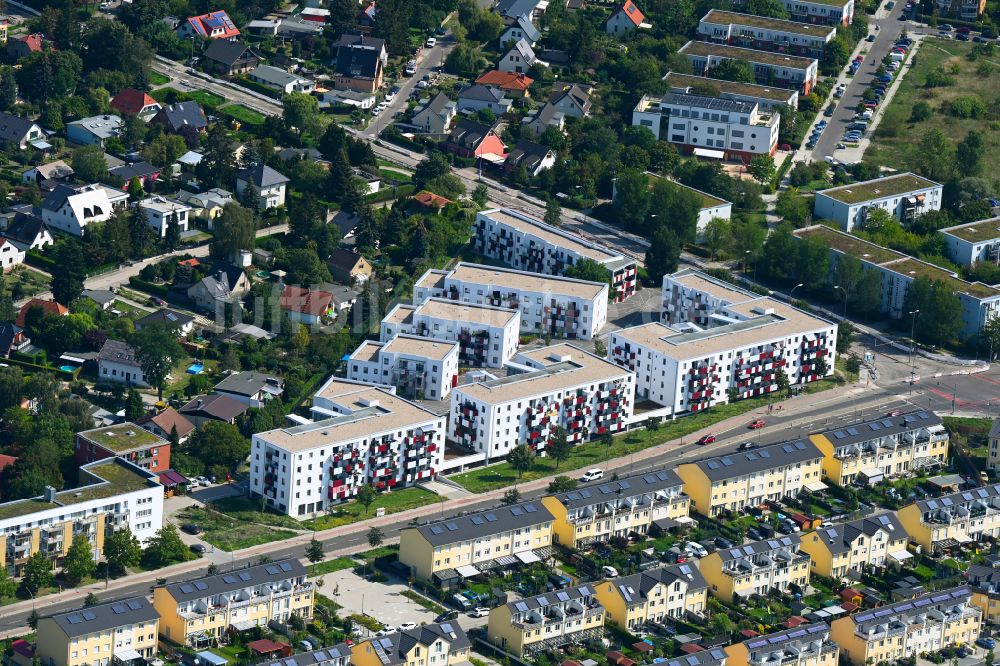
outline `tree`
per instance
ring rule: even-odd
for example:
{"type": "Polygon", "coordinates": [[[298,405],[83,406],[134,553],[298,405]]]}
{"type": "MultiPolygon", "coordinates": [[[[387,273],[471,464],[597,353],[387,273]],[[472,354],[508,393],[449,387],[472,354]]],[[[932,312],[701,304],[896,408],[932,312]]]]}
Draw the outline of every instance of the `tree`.
{"type": "Polygon", "coordinates": [[[915,103],[911,110],[910,123],[922,122],[930,119],[933,113],[931,106],[928,102],[922,100],[915,103]]]}
{"type": "Polygon", "coordinates": [[[986,151],[986,145],[982,134],[975,130],[970,130],[962,141],[957,144],[956,151],[956,162],[959,172],[964,176],[970,176],[978,174],[982,169],[982,161],[986,151]]]}
{"type": "Polygon", "coordinates": [[[607,268],[595,260],[586,257],[579,260],[572,265],[565,268],[563,272],[565,277],[595,282],[608,282],[611,277],[607,268]]]}
{"type": "Polygon", "coordinates": [[[15,77],[13,71],[7,70],[0,77],[0,111],[7,112],[16,104],[17,98],[17,86],[15,77]]]}
{"type": "Polygon", "coordinates": [[[143,563],[150,568],[159,568],[175,562],[186,561],[189,557],[189,551],[181,539],[176,527],[168,523],[158,530],[148,541],[142,556],[143,563]]]}
{"type": "Polygon", "coordinates": [[[140,394],[135,390],[130,388],[127,395],[125,410],[125,419],[130,422],[137,422],[145,413],[145,408],[140,394]]]}
{"type": "Polygon", "coordinates": [[[356,500],[364,507],[365,513],[367,516],[371,505],[375,500],[377,496],[377,492],[372,484],[364,484],[359,490],[356,496],[356,500]]]}
{"type": "Polygon", "coordinates": [[[797,228],[805,226],[812,220],[812,206],[810,201],[799,193],[798,188],[790,187],[778,194],[775,206],[775,213],[797,228]]]}
{"type": "MultiPolygon", "coordinates": [[[[41,495],[47,485],[59,489],[65,484],[60,467],[62,456],[60,446],[47,435],[33,441],[31,446],[24,449],[13,464],[5,470],[5,498],[14,499],[23,499],[41,495]]],[[[4,417],[8,430],[11,428],[8,416],[11,410],[6,411],[4,417]]],[[[25,439],[38,436],[34,431],[25,432],[25,439]]],[[[30,396],[30,392],[25,390],[25,395],[30,396]]]]}
{"type": "Polygon", "coordinates": [[[45,51],[33,53],[19,61],[20,68],[15,75],[21,94],[34,102],[41,103],[47,100],[63,99],[72,96],[79,81],[82,68],[82,62],[78,54],[69,50],[45,50],[45,51]]]}
{"type": "Polygon", "coordinates": [[[142,549],[140,543],[127,525],[121,529],[115,530],[105,538],[104,555],[108,566],[111,571],[121,574],[125,573],[129,567],[134,567],[140,563],[142,555],[142,549]]]}
{"type": "Polygon", "coordinates": [[[726,613],[720,612],[715,612],[712,617],[712,623],[718,633],[728,636],[734,630],[735,625],[730,617],[726,613]]]}
{"type": "Polygon", "coordinates": [[[12,598],[17,594],[18,582],[9,577],[5,567],[0,570],[0,602],[4,599],[12,598]]]}
{"type": "Polygon", "coordinates": [[[789,13],[784,4],[778,0],[749,0],[746,5],[746,12],[755,15],[781,19],[789,19],[789,13]]]}
{"type": "Polygon", "coordinates": [[[405,0],[383,0],[379,5],[373,30],[374,36],[384,39],[390,55],[404,55],[409,48],[409,30],[410,20],[413,4],[405,0]]]}
{"type": "Polygon", "coordinates": [[[314,538],[311,539],[306,548],[305,554],[310,563],[314,565],[322,561],[325,556],[323,546],[321,542],[314,538]]]}
{"type": "Polygon", "coordinates": [[[236,166],[234,153],[234,145],[223,123],[215,123],[209,129],[205,138],[203,158],[196,167],[196,174],[209,185],[220,187],[229,187],[234,180],[236,166]]]}
{"type": "Polygon", "coordinates": [[[557,471],[559,466],[569,455],[572,449],[572,445],[568,440],[567,432],[561,427],[556,427],[550,436],[548,444],[546,448],[549,456],[552,457],[556,464],[557,471]]]}
{"type": "Polygon", "coordinates": [[[212,246],[213,255],[232,261],[236,260],[242,250],[253,250],[256,232],[256,224],[252,211],[235,202],[227,202],[224,207],[222,213],[215,222],[215,240],[212,246]]]}
{"type": "Polygon", "coordinates": [[[829,249],[825,244],[814,237],[808,237],[798,241],[795,248],[794,265],[796,279],[808,290],[816,290],[827,283],[829,271],[829,249]]]}
{"type": "Polygon", "coordinates": [[[316,97],[303,93],[292,93],[282,96],[282,102],[283,112],[282,117],[287,129],[291,130],[295,128],[301,133],[307,133],[315,136],[320,128],[320,114],[318,101],[316,97]]]}
{"type": "Polygon", "coordinates": [[[96,567],[92,552],[92,547],[86,536],[76,534],[63,562],[63,576],[71,586],[75,586],[95,571],[96,567]]]}
{"type": "Polygon", "coordinates": [[[0,368],[0,412],[4,412],[11,407],[19,406],[23,395],[23,388],[24,378],[20,368],[16,366],[10,366],[12,367],[0,368]]]}
{"type": "Polygon", "coordinates": [[[516,504],[521,501],[521,492],[516,488],[507,489],[501,499],[501,505],[508,506],[516,504]]]}
{"type": "Polygon", "coordinates": [[[365,206],[360,212],[358,222],[355,231],[355,240],[358,250],[364,253],[372,253],[379,247],[380,231],[380,226],[373,212],[369,206],[365,206]]]}
{"type": "Polygon", "coordinates": [[[881,307],[881,278],[877,270],[865,270],[863,276],[858,284],[852,307],[858,312],[865,314],[876,312],[881,307]]]}
{"type": "Polygon", "coordinates": [[[38,622],[40,618],[40,616],[36,609],[33,608],[29,614],[27,618],[27,623],[29,627],[33,630],[37,629],[38,622]]]}
{"type": "Polygon", "coordinates": [[[175,216],[172,216],[168,222],[163,240],[164,249],[168,251],[173,251],[180,244],[181,238],[180,228],[177,220],[175,216]]]}
{"type": "Polygon", "coordinates": [[[384,539],[384,535],[381,529],[376,526],[369,527],[367,534],[367,541],[370,547],[374,549],[382,545],[384,539]]]}
{"type": "Polygon", "coordinates": [[[992,362],[997,352],[1000,351],[1000,317],[994,316],[989,319],[983,326],[980,331],[980,340],[981,348],[989,353],[988,361],[992,362]]]}
{"type": "Polygon", "coordinates": [[[30,596],[34,597],[40,589],[47,587],[52,584],[53,578],[52,564],[45,553],[39,551],[30,556],[26,562],[23,569],[21,583],[21,588],[28,592],[30,596]]]}
{"type": "Polygon", "coordinates": [[[525,444],[521,444],[512,449],[508,457],[508,461],[512,469],[516,470],[518,480],[520,480],[524,472],[529,471],[532,467],[534,463],[534,453],[525,444]]]}
{"type": "Polygon", "coordinates": [[[791,270],[793,266],[789,259],[797,255],[797,242],[792,233],[792,225],[787,222],[783,222],[767,237],[762,250],[760,260],[757,265],[762,274],[773,279],[787,279],[791,277],[791,270]]]}
{"type": "MultiPolygon", "coordinates": [[[[830,284],[838,286],[844,291],[843,296],[847,298],[848,303],[852,303],[856,297],[857,291],[864,274],[864,266],[857,257],[847,254],[843,254],[838,256],[834,265],[830,284]]],[[[838,334],[838,343],[840,336],[838,334]]]]}
{"type": "Polygon", "coordinates": [[[550,197],[546,203],[546,207],[544,221],[551,226],[561,226],[561,219],[562,209],[558,201],[555,197],[550,197]]]}
{"type": "Polygon", "coordinates": [[[756,84],[756,78],[752,69],[749,64],[745,61],[733,59],[728,59],[721,62],[710,70],[709,76],[716,79],[751,84],[756,84]]]}
{"type": "Polygon", "coordinates": [[[665,274],[676,272],[682,248],[682,243],[674,232],[664,227],[655,229],[650,239],[650,244],[645,256],[645,262],[649,278],[658,283],[665,274]]]}
{"type": "Polygon", "coordinates": [[[634,170],[629,170],[620,174],[615,183],[615,197],[613,203],[614,212],[616,217],[625,228],[634,231],[643,231],[649,210],[650,203],[648,178],[644,173],[634,170]]]}
{"type": "Polygon", "coordinates": [[[863,231],[874,235],[886,233],[896,222],[892,214],[888,211],[879,207],[871,207],[868,211],[863,224],[863,231]]]}
{"type": "Polygon", "coordinates": [[[710,253],[710,260],[714,261],[717,255],[727,247],[729,246],[732,236],[732,223],[727,219],[713,216],[705,226],[704,231],[704,242],[710,253]]]}
{"type": "Polygon", "coordinates": [[[192,436],[190,447],[193,452],[206,468],[216,465],[223,466],[232,472],[238,465],[245,460],[250,451],[249,441],[241,434],[238,427],[230,423],[214,421],[208,421],[192,436]]]}
{"type": "Polygon", "coordinates": [[[89,592],[84,600],[84,607],[90,607],[98,605],[100,601],[95,593],[89,592]]]}
{"type": "Polygon", "coordinates": [[[451,172],[451,166],[448,162],[446,157],[441,152],[433,152],[425,159],[419,163],[415,169],[413,178],[416,189],[422,189],[427,182],[441,176],[451,172]]]}
{"type": "Polygon", "coordinates": [[[177,339],[177,330],[162,324],[152,324],[143,327],[132,334],[129,339],[129,344],[135,352],[136,359],[140,366],[146,383],[158,389],[158,396],[161,401],[167,378],[174,364],[184,358],[184,351],[177,339]]]}
{"type": "Polygon", "coordinates": [[[606,432],[601,435],[601,442],[605,447],[609,449],[613,446],[614,442],[614,436],[610,432],[606,432]]]}
{"type": "Polygon", "coordinates": [[[550,483],[547,489],[548,494],[552,494],[566,492],[573,490],[577,487],[578,483],[576,479],[563,475],[558,475],[550,483]]]}
{"type": "MultiPolygon", "coordinates": [[[[948,284],[942,281],[932,280],[924,276],[919,276],[911,282],[904,298],[903,311],[908,313],[919,309],[919,325],[915,329],[915,337],[919,341],[935,345],[940,345],[954,340],[962,324],[962,307],[958,296],[948,284]]],[[[907,316],[900,323],[909,323],[907,316]]]]}
{"type": "Polygon", "coordinates": [[[54,299],[59,303],[68,304],[75,300],[82,294],[87,270],[85,261],[77,246],[70,242],[63,242],[56,245],[53,255],[55,265],[59,266],[59,270],[54,272],[51,283],[51,291],[54,299]]]}
{"type": "Polygon", "coordinates": [[[768,154],[759,154],[752,159],[748,166],[748,171],[754,179],[763,186],[769,185],[774,179],[776,175],[776,168],[774,158],[768,154]]]}
{"type": "Polygon", "coordinates": [[[926,177],[939,182],[943,182],[949,179],[954,171],[955,157],[955,148],[951,141],[945,136],[941,130],[935,127],[928,130],[920,141],[916,155],[919,172],[926,177]]]}

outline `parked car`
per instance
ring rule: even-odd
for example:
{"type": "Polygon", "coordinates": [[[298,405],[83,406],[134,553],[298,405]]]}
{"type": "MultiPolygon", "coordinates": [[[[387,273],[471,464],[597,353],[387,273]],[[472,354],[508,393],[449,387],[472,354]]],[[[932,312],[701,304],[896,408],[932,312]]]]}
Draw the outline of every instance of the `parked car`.
{"type": "Polygon", "coordinates": [[[616,568],[611,566],[606,565],[601,567],[601,573],[606,577],[614,578],[619,577],[620,574],[616,568]]]}
{"type": "Polygon", "coordinates": [[[996,642],[993,638],[981,636],[974,642],[979,646],[984,648],[988,650],[993,650],[996,646],[996,642]]]}
{"type": "Polygon", "coordinates": [[[756,448],[757,444],[753,442],[749,441],[745,441],[739,445],[738,450],[742,451],[751,449],[756,448]]]}
{"type": "Polygon", "coordinates": [[[712,434],[706,434],[696,441],[698,445],[705,445],[716,442],[716,436],[712,434]]]}
{"type": "Polygon", "coordinates": [[[833,105],[829,105],[824,111],[824,116],[828,118],[833,116],[834,114],[835,108],[833,105]]]}
{"type": "Polygon", "coordinates": [[[945,23],[946,24],[941,24],[938,26],[939,30],[944,31],[950,32],[954,29],[952,25],[945,23]]]}
{"type": "Polygon", "coordinates": [[[971,28],[970,28],[966,26],[961,26],[955,30],[956,33],[961,34],[967,34],[971,33],[971,28]]]}
{"type": "Polygon", "coordinates": [[[753,540],[762,540],[764,537],[763,533],[757,528],[750,528],[747,532],[748,537],[753,540]]]}
{"type": "Polygon", "coordinates": [[[408,631],[417,627],[416,623],[411,621],[401,623],[398,627],[399,631],[408,631]]]}
{"type": "Polygon", "coordinates": [[[192,535],[197,535],[203,532],[201,527],[196,524],[191,523],[182,525],[181,530],[186,533],[192,535]]]}
{"type": "Polygon", "coordinates": [[[429,37],[425,42],[425,48],[433,48],[436,44],[436,38],[434,37],[429,37]]]}
{"type": "Polygon", "coordinates": [[[749,425],[749,429],[759,429],[765,427],[765,421],[759,418],[752,421],[749,425]]]}
{"type": "MultiPolygon", "coordinates": [[[[958,33],[955,35],[955,39],[961,41],[969,41],[970,39],[969,35],[965,33],[958,33]]],[[[959,653],[960,651],[965,648],[960,648],[959,653]]]]}
{"type": "Polygon", "coordinates": [[[697,557],[705,557],[709,554],[707,549],[702,545],[696,542],[690,541],[685,546],[685,551],[686,551],[697,557]]]}
{"type": "Polygon", "coordinates": [[[444,622],[456,619],[458,616],[458,612],[453,610],[449,610],[440,614],[435,618],[434,622],[437,623],[444,622]]]}
{"type": "Polygon", "coordinates": [[[604,475],[604,471],[599,468],[593,468],[588,470],[581,476],[580,481],[585,483],[595,481],[601,479],[604,475]]]}
{"type": "Polygon", "coordinates": [[[166,305],[166,302],[162,299],[158,297],[154,296],[151,296],[150,300],[156,305],[161,307],[166,305]]]}
{"type": "Polygon", "coordinates": [[[405,74],[408,76],[413,76],[416,72],[416,60],[410,60],[407,64],[405,70],[405,74]]]}
{"type": "Polygon", "coordinates": [[[718,548],[723,549],[734,548],[734,543],[730,540],[726,538],[720,536],[715,538],[715,543],[718,548]]]}
{"type": "Polygon", "coordinates": [[[472,604],[464,597],[458,594],[453,594],[448,601],[462,610],[469,610],[473,608],[472,604]]]}
{"type": "Polygon", "coordinates": [[[192,552],[200,555],[205,553],[206,549],[204,545],[196,543],[189,546],[189,547],[192,552]]]}
{"type": "Polygon", "coordinates": [[[489,617],[490,609],[483,607],[477,607],[469,612],[470,617],[476,618],[485,617],[489,617]]]}

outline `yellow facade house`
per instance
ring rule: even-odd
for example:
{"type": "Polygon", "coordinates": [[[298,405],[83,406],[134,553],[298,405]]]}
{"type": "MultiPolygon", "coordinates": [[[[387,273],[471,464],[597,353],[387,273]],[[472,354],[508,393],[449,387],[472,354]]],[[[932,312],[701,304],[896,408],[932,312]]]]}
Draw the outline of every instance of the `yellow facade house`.
{"type": "Polygon", "coordinates": [[[445,623],[424,625],[411,630],[396,632],[384,637],[377,637],[362,641],[351,647],[351,666],[454,666],[468,662],[471,650],[471,643],[458,623],[445,623]]]}
{"type": "Polygon", "coordinates": [[[880,567],[899,564],[912,557],[907,548],[908,535],[895,514],[887,513],[846,523],[826,524],[812,532],[802,535],[800,549],[812,558],[812,572],[828,577],[841,579],[855,575],[868,567],[880,567]]]}
{"type": "Polygon", "coordinates": [[[614,481],[601,482],[568,492],[542,497],[542,503],[554,517],[553,531],[555,542],[568,548],[576,548],[598,542],[606,542],[616,536],[626,537],[630,533],[647,534],[654,525],[666,527],[692,522],[689,516],[689,499],[683,490],[682,481],[673,470],[665,469],[620,478],[614,481]]]}
{"type": "Polygon", "coordinates": [[[296,558],[272,563],[257,565],[229,572],[154,588],[153,604],[160,616],[159,630],[162,637],[175,644],[202,647],[224,641],[229,631],[244,631],[260,626],[265,626],[272,620],[285,623],[292,614],[307,620],[313,616],[315,586],[308,582],[306,569],[296,558]]]}
{"type": "Polygon", "coordinates": [[[987,467],[992,470],[997,471],[1000,467],[1000,416],[992,424],[988,437],[987,467]]]}
{"type": "Polygon", "coordinates": [[[157,654],[158,614],[150,603],[142,596],[68,611],[39,618],[37,628],[37,644],[36,653],[44,666],[108,666],[113,662],[121,666],[143,666],[157,654]]]}
{"type": "Polygon", "coordinates": [[[972,590],[972,603],[982,611],[984,622],[994,625],[1000,624],[1000,569],[989,566],[973,564],[969,566],[964,575],[968,584],[972,590]]]}
{"type": "Polygon", "coordinates": [[[826,486],[821,482],[823,454],[810,440],[803,440],[775,444],[751,450],[731,453],[679,465],[677,471],[684,484],[684,492],[691,497],[693,511],[712,518],[726,511],[738,512],[749,506],[758,506],[768,500],[777,501],[789,496],[797,496],[802,490],[822,490],[826,486]]]}
{"type": "Polygon", "coordinates": [[[753,595],[767,596],[771,591],[789,592],[793,586],[802,589],[808,584],[810,575],[810,556],[800,549],[800,540],[798,534],[759,541],[728,549],[720,549],[699,560],[699,567],[710,588],[710,593],[727,602],[738,602],[753,595]]]}
{"type": "Polygon", "coordinates": [[[840,647],[847,660],[856,666],[868,664],[895,663],[900,659],[916,656],[923,652],[933,652],[948,646],[973,643],[979,636],[982,617],[982,611],[971,603],[972,593],[969,587],[962,586],[936,592],[836,619],[831,623],[831,637],[840,647]]]}
{"type": "Polygon", "coordinates": [[[898,510],[897,516],[912,540],[929,553],[957,545],[977,541],[983,538],[1000,536],[1000,485],[991,485],[958,492],[936,498],[917,501],[898,510]]]}
{"type": "Polygon", "coordinates": [[[839,646],[830,639],[830,628],[824,623],[818,623],[800,626],[794,629],[755,637],[726,647],[726,666],[761,666],[765,665],[796,666],[837,666],[840,652],[839,646]]]}
{"type": "Polygon", "coordinates": [[[649,570],[595,584],[596,596],[605,609],[607,622],[622,629],[631,630],[639,628],[647,622],[661,622],[666,618],[686,619],[689,615],[702,616],[707,600],[707,583],[695,565],[684,563],[649,570]]]}
{"type": "Polygon", "coordinates": [[[943,465],[947,460],[949,437],[941,419],[933,412],[920,410],[893,416],[887,416],[810,435],[810,439],[824,455],[823,467],[824,475],[830,482],[845,487],[856,482],[876,483],[885,479],[898,477],[914,470],[943,465]]]}
{"type": "Polygon", "coordinates": [[[458,585],[461,578],[474,576],[489,568],[517,563],[532,563],[546,558],[551,554],[553,515],[539,502],[525,502],[518,504],[445,519],[401,530],[399,561],[408,567],[415,577],[431,581],[440,586],[451,587],[458,585]]]}
{"type": "MultiPolygon", "coordinates": [[[[530,659],[540,653],[557,650],[567,645],[588,643],[602,638],[604,631],[605,610],[595,593],[595,586],[583,585],[540,595],[508,603],[491,610],[487,630],[488,641],[499,649],[521,659],[530,659]]],[[[370,666],[365,664],[355,664],[355,666],[370,666]]]]}

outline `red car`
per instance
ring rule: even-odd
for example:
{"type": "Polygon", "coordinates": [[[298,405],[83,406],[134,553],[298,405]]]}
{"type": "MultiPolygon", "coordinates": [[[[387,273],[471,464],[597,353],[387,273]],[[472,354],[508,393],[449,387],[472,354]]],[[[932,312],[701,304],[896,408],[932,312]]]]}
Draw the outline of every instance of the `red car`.
{"type": "Polygon", "coordinates": [[[901,410],[894,410],[889,412],[885,415],[888,417],[894,417],[898,416],[902,413],[901,410]]]}
{"type": "Polygon", "coordinates": [[[712,434],[706,434],[700,438],[697,442],[698,445],[705,445],[716,442],[716,436],[712,434]]]}
{"type": "Polygon", "coordinates": [[[765,427],[765,421],[762,419],[756,419],[750,423],[749,426],[750,429],[759,429],[765,427]]]}

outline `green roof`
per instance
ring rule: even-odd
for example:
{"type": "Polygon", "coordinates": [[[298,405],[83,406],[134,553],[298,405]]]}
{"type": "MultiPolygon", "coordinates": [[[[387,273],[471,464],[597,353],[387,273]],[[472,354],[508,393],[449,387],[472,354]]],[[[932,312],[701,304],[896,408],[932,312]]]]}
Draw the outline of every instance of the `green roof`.
{"type": "Polygon", "coordinates": [[[715,86],[723,95],[727,94],[764,99],[787,104],[797,94],[795,90],[729,81],[673,72],[668,72],[664,79],[668,86],[687,89],[692,87],[715,86]]]}
{"type": "Polygon", "coordinates": [[[912,173],[904,173],[838,187],[817,192],[817,196],[825,196],[846,204],[854,204],[870,200],[905,194],[911,192],[940,186],[939,184],[912,173]]]}
{"type": "Polygon", "coordinates": [[[805,70],[817,62],[815,59],[786,54],[774,53],[711,43],[694,41],[690,41],[678,50],[681,55],[713,56],[730,59],[735,59],[775,66],[782,66],[805,70]]]}
{"type": "Polygon", "coordinates": [[[845,233],[822,225],[817,225],[797,230],[792,233],[801,238],[815,238],[831,249],[854,256],[862,260],[877,264],[883,264],[890,261],[906,258],[906,255],[845,233]]]}
{"type": "Polygon", "coordinates": [[[1000,218],[991,218],[948,228],[940,229],[941,233],[948,234],[972,243],[987,241],[995,239],[1000,239],[1000,218]]]}
{"type": "Polygon", "coordinates": [[[92,441],[109,450],[119,453],[130,451],[140,448],[167,444],[167,442],[158,436],[132,423],[124,423],[77,433],[79,437],[92,441]]]}
{"type": "Polygon", "coordinates": [[[1000,291],[994,288],[979,282],[971,283],[956,277],[945,269],[922,262],[912,257],[889,263],[882,267],[912,278],[925,277],[946,283],[954,291],[958,293],[965,293],[978,298],[983,298],[1000,295],[1000,291]]]}
{"type": "Polygon", "coordinates": [[[31,514],[49,509],[57,508],[60,505],[35,498],[37,499],[17,500],[0,504],[0,520],[9,519],[31,514]]]}
{"type": "Polygon", "coordinates": [[[701,21],[719,25],[737,25],[763,29],[769,29],[794,34],[799,34],[817,38],[832,38],[836,32],[836,27],[804,23],[753,15],[712,9],[701,21]]]}
{"type": "Polygon", "coordinates": [[[129,464],[121,462],[116,459],[109,459],[103,463],[88,465],[85,469],[101,481],[88,486],[64,491],[57,494],[57,502],[64,505],[70,505],[96,499],[100,499],[137,491],[150,486],[152,479],[137,472],[130,468],[129,464]]]}

